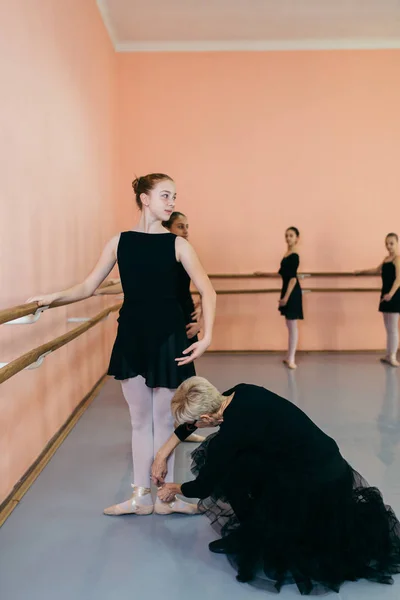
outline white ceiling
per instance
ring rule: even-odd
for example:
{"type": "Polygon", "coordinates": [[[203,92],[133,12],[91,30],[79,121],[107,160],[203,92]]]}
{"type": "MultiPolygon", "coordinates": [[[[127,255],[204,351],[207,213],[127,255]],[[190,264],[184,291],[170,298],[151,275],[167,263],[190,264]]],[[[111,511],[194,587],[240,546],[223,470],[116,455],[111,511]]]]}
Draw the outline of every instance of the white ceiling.
{"type": "Polygon", "coordinates": [[[97,0],[98,7],[117,51],[185,50],[249,50],[327,48],[400,48],[400,0],[97,0]]]}

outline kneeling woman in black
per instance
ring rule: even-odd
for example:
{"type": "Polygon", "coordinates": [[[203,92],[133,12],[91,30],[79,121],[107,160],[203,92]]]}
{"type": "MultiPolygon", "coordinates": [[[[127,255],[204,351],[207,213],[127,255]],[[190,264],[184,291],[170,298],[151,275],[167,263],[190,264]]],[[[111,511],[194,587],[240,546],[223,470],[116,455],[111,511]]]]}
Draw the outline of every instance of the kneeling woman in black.
{"type": "Polygon", "coordinates": [[[208,381],[199,377],[192,377],[179,386],[171,405],[175,420],[182,424],[158,453],[153,468],[153,481],[160,486],[158,493],[161,500],[168,501],[177,494],[200,499],[200,507],[218,528],[223,538],[210,544],[210,551],[227,554],[237,569],[239,581],[254,583],[272,591],[280,590],[283,584],[295,582],[302,595],[330,590],[338,591],[344,581],[364,578],[379,583],[393,583],[392,575],[400,571],[400,524],[390,507],[385,506],[378,488],[371,488],[341,455],[336,442],[315,425],[304,412],[287,400],[261,387],[247,384],[240,384],[222,394],[208,381]],[[197,426],[220,426],[219,432],[209,437],[193,454],[193,471],[197,479],[183,484],[163,483],[166,470],[166,457],[197,426]]]}
{"type": "Polygon", "coordinates": [[[303,320],[302,291],[297,276],[297,272],[300,260],[297,250],[297,246],[300,234],[296,227],[291,227],[286,230],[285,235],[287,246],[287,251],[281,262],[279,273],[282,278],[282,286],[279,304],[279,311],[285,317],[288,330],[288,352],[284,363],[291,369],[297,368],[295,361],[295,356],[298,340],[298,333],[297,320],[303,320]]]}

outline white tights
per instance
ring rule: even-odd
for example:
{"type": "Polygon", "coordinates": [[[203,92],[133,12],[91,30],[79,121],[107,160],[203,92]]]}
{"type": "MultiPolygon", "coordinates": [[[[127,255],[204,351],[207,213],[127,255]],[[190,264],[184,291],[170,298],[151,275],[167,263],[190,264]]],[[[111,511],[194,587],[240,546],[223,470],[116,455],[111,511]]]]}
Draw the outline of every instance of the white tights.
{"type": "MultiPolygon", "coordinates": [[[[148,388],[142,375],[121,382],[123,394],[128,404],[131,419],[132,433],[133,485],[140,487],[150,488],[151,478],[150,472],[153,460],[156,453],[172,434],[174,430],[174,422],[171,411],[171,400],[175,391],[167,388],[148,388]]],[[[168,474],[166,478],[166,482],[173,482],[174,468],[174,455],[172,454],[168,461],[168,474]]]]}
{"type": "Polygon", "coordinates": [[[287,357],[288,363],[295,363],[295,355],[297,347],[298,339],[298,333],[297,320],[292,320],[286,319],[286,325],[288,329],[288,352],[287,357]]]}
{"type": "Polygon", "coordinates": [[[399,322],[399,313],[383,313],[383,317],[386,330],[387,338],[387,356],[389,357],[396,358],[396,356],[399,344],[399,332],[398,328],[399,322]]]}

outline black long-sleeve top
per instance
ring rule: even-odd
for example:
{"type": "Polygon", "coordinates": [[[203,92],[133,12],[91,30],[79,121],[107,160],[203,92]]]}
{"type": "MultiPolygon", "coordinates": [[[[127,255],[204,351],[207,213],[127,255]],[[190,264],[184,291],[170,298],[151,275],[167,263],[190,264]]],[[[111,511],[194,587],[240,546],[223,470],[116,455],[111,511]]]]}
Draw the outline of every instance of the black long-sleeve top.
{"type": "MultiPolygon", "coordinates": [[[[224,412],[223,420],[218,433],[209,443],[206,463],[195,480],[182,485],[182,494],[187,497],[204,499],[211,495],[214,489],[225,473],[233,467],[236,457],[245,450],[260,453],[268,473],[278,468],[289,476],[302,470],[307,473],[319,472],[339,451],[336,442],[315,425],[307,415],[289,401],[262,387],[248,384],[240,384],[222,394],[226,396],[235,395],[224,412]]],[[[182,425],[174,431],[178,438],[183,441],[197,428],[193,425],[182,425]]]]}

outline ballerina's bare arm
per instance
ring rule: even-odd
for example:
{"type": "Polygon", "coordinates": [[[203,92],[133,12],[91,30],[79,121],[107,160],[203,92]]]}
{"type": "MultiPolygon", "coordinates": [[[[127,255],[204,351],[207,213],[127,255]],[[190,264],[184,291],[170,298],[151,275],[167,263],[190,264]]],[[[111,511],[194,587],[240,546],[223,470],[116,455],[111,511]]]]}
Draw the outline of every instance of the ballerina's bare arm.
{"type": "Polygon", "coordinates": [[[155,485],[160,485],[164,483],[168,470],[167,464],[167,460],[172,453],[180,443],[181,441],[174,433],[170,437],[158,451],[154,459],[151,472],[152,480],[155,485]]]}
{"type": "Polygon", "coordinates": [[[39,306],[48,306],[55,303],[63,303],[74,302],[85,299],[93,295],[94,292],[111,271],[116,262],[116,253],[119,240],[119,234],[111,239],[106,245],[95,267],[83,282],[64,290],[50,294],[44,295],[39,295],[31,298],[26,302],[37,302],[39,306]]]}
{"type": "Polygon", "coordinates": [[[201,295],[204,328],[203,331],[203,337],[200,341],[193,344],[183,352],[185,356],[176,359],[180,366],[191,362],[203,354],[211,343],[212,333],[215,315],[216,299],[216,293],[193,247],[182,237],[176,237],[176,258],[181,263],[201,295]]]}
{"type": "Polygon", "coordinates": [[[381,274],[382,266],[383,263],[380,263],[380,265],[378,267],[365,270],[357,271],[353,272],[357,275],[379,275],[381,274]]]}

